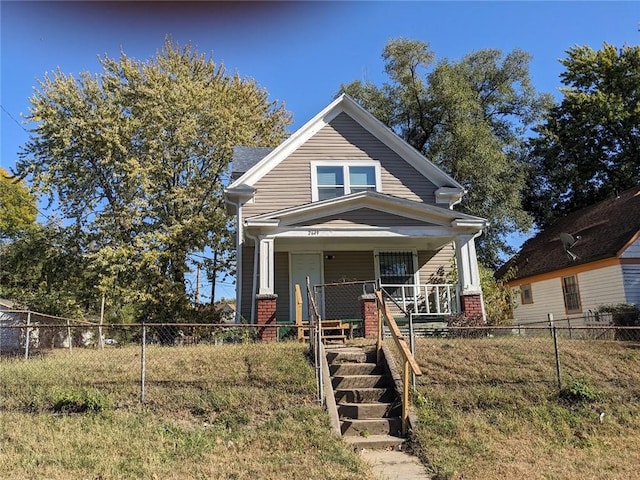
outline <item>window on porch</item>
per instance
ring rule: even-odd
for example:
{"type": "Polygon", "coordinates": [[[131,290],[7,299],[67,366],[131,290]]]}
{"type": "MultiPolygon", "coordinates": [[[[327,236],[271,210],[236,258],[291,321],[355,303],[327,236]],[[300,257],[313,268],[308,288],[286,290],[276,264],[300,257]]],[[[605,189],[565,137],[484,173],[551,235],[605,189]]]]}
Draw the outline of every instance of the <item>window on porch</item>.
{"type": "Polygon", "coordinates": [[[413,286],[415,282],[414,256],[412,252],[378,252],[379,283],[386,289],[389,294],[396,298],[414,297],[415,292],[413,286]]]}
{"type": "Polygon", "coordinates": [[[380,279],[381,284],[413,284],[415,276],[414,261],[414,257],[412,252],[380,252],[378,256],[380,279]]]}

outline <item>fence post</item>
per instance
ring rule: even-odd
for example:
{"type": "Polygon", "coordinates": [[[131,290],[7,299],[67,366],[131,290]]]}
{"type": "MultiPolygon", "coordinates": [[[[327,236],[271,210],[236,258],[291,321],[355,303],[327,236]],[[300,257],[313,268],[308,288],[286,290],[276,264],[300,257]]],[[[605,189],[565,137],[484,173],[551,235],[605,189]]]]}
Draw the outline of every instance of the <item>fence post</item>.
{"type": "Polygon", "coordinates": [[[145,399],[145,388],[146,366],[146,326],[143,322],[142,327],[141,354],[141,384],[140,403],[144,405],[145,399]]]}
{"type": "Polygon", "coordinates": [[[100,319],[98,331],[99,333],[99,347],[104,350],[104,341],[102,328],[104,319],[105,297],[105,293],[104,295],[103,293],[101,302],[100,319]]]}
{"type": "Polygon", "coordinates": [[[31,315],[31,311],[27,311],[27,327],[26,331],[25,350],[25,359],[29,359],[30,334],[31,315]]]}
{"type": "MultiPolygon", "coordinates": [[[[413,320],[413,311],[409,315],[409,344],[411,353],[415,358],[415,336],[413,320]]],[[[416,388],[416,377],[415,372],[411,371],[412,386],[415,391],[416,388]]]]}
{"type": "Polygon", "coordinates": [[[558,346],[557,339],[557,333],[556,328],[554,323],[553,314],[549,313],[548,316],[550,327],[552,331],[552,335],[554,344],[555,355],[556,369],[558,387],[559,391],[562,387],[560,365],[558,346]]]}
{"type": "Polygon", "coordinates": [[[66,319],[67,329],[67,333],[69,344],[69,353],[72,353],[72,341],[73,343],[70,326],[70,322],[68,318],[66,319]]]}

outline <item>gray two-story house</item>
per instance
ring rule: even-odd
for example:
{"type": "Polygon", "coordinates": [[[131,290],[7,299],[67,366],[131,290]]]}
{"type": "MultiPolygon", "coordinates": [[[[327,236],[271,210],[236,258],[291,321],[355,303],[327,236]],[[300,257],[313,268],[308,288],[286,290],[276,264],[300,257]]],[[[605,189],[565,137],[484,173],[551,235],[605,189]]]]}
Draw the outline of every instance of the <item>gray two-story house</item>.
{"type": "MultiPolygon", "coordinates": [[[[403,305],[413,303],[427,314],[447,315],[462,310],[471,315],[482,315],[483,307],[474,240],[487,224],[486,220],[454,211],[465,192],[462,186],[428,160],[346,95],[341,95],[275,149],[236,147],[232,164],[232,180],[226,191],[226,201],[237,217],[237,314],[251,323],[261,323],[261,302],[270,302],[274,318],[281,323],[294,319],[294,285],[304,286],[308,276],[312,285],[359,281],[372,281],[392,292],[403,305]],[[457,284],[447,283],[451,268],[457,268],[457,284]]],[[[318,300],[321,309],[329,308],[328,301],[318,300]]],[[[306,300],[303,309],[306,318],[306,300]]]]}

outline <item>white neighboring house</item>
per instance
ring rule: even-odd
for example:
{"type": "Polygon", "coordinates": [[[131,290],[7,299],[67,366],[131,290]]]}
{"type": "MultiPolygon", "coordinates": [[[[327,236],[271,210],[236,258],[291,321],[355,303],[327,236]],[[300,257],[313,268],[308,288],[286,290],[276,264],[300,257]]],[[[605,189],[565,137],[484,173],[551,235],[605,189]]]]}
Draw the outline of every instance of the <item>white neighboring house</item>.
{"type": "Polygon", "coordinates": [[[522,324],[545,321],[550,312],[556,320],[563,319],[584,318],[586,322],[596,321],[594,313],[602,305],[631,304],[640,305],[640,185],[623,192],[616,197],[585,208],[563,217],[524,244],[520,252],[499,270],[498,275],[503,276],[512,267],[515,271],[515,277],[508,282],[515,290],[517,306],[514,312],[515,323],[522,324]],[[567,250],[561,239],[561,234],[569,234],[576,243],[567,250]]]}
{"type": "Polygon", "coordinates": [[[17,328],[6,328],[8,327],[21,324],[21,314],[12,311],[16,309],[14,303],[8,300],[0,299],[0,354],[5,353],[12,353],[21,349],[21,329],[17,328]]]}

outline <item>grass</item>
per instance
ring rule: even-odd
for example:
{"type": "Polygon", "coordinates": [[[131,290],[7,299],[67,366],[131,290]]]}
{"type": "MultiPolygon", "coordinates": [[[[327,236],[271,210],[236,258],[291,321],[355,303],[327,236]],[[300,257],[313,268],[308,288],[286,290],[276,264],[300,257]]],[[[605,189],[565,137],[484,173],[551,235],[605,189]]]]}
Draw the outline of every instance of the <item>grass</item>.
{"type": "Polygon", "coordinates": [[[563,390],[558,390],[552,341],[546,338],[497,337],[474,339],[420,339],[417,343],[417,360],[424,374],[419,380],[415,399],[418,421],[415,431],[414,449],[430,468],[435,479],[466,479],[508,478],[580,480],[585,479],[639,479],[640,452],[637,447],[640,436],[640,350],[638,345],[624,342],[562,339],[559,344],[563,390]]]}
{"type": "MultiPolygon", "coordinates": [[[[126,478],[171,479],[371,479],[371,471],[344,443],[330,435],[327,416],[315,403],[315,379],[303,345],[284,342],[276,344],[201,345],[182,347],[148,346],[146,353],[146,403],[140,406],[140,349],[135,347],[59,350],[31,359],[3,359],[0,365],[0,479],[121,479],[126,478]]],[[[418,339],[416,357],[423,371],[414,399],[418,418],[412,447],[429,467],[435,480],[505,478],[542,479],[640,479],[640,451],[636,448],[640,433],[640,349],[636,344],[612,341],[559,339],[563,389],[558,391],[553,346],[549,338],[505,337],[418,339]]]]}
{"type": "Polygon", "coordinates": [[[130,478],[153,479],[357,479],[371,477],[370,469],[339,439],[330,435],[327,416],[315,402],[315,374],[307,359],[305,347],[297,343],[284,342],[276,344],[256,344],[174,347],[149,346],[147,350],[145,406],[139,404],[140,350],[134,347],[92,349],[56,350],[40,358],[3,360],[0,366],[0,479],[117,479],[130,478]]]}

